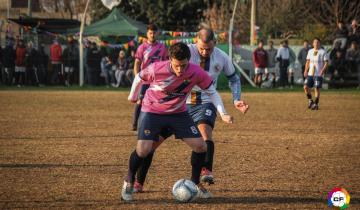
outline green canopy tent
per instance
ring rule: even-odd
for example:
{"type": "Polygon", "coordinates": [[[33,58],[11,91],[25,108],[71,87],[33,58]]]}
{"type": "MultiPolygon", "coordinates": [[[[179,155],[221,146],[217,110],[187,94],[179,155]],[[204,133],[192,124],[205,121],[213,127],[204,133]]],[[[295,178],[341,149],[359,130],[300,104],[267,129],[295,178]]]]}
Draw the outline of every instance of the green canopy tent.
{"type": "MultiPolygon", "coordinates": [[[[140,22],[133,20],[120,11],[119,9],[115,8],[108,16],[84,28],[83,36],[135,36],[141,34],[146,34],[146,25],[140,22]]],[[[73,29],[67,30],[68,34],[75,34],[79,32],[80,28],[73,29]]]]}

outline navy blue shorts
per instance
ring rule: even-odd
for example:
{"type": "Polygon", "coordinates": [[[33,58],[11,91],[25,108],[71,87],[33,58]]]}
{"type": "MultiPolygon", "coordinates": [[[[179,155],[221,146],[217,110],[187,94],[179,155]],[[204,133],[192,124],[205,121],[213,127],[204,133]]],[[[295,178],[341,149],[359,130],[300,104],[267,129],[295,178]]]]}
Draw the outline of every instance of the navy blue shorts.
{"type": "Polygon", "coordinates": [[[168,114],[166,115],[162,114],[158,114],[146,112],[141,112],[139,117],[138,132],[138,140],[149,140],[158,141],[160,136],[166,138],[174,134],[176,139],[191,138],[197,138],[201,137],[201,135],[195,124],[187,112],[183,112],[174,114],[168,114]]]}
{"type": "Polygon", "coordinates": [[[214,128],[217,115],[215,106],[211,103],[205,103],[207,104],[191,105],[187,105],[188,111],[188,112],[192,118],[196,125],[200,123],[204,123],[209,125],[213,128],[214,128]]]}
{"type": "Polygon", "coordinates": [[[316,76],[314,77],[312,76],[308,76],[305,80],[303,84],[310,88],[316,87],[314,88],[322,88],[323,78],[324,77],[320,77],[316,76]]]}

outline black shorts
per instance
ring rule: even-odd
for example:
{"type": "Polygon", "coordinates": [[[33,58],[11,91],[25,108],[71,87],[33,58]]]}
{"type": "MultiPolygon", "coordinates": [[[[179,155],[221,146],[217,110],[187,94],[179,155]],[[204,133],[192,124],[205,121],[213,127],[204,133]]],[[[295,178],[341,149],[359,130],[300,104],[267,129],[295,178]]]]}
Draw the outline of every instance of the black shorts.
{"type": "Polygon", "coordinates": [[[214,128],[217,115],[215,106],[211,103],[204,103],[206,104],[192,105],[187,105],[188,111],[188,112],[192,118],[196,125],[200,123],[204,123],[209,125],[213,128],[214,128]]]}
{"type": "Polygon", "coordinates": [[[149,140],[158,141],[160,136],[166,138],[174,134],[177,139],[190,138],[197,138],[202,137],[200,133],[192,119],[187,112],[185,112],[163,115],[165,114],[158,114],[146,112],[141,112],[139,117],[138,132],[138,140],[149,140]]]}
{"type": "Polygon", "coordinates": [[[312,87],[318,88],[322,88],[323,78],[318,76],[312,77],[314,76],[308,76],[304,81],[304,85],[310,88],[314,88],[312,87]]]}

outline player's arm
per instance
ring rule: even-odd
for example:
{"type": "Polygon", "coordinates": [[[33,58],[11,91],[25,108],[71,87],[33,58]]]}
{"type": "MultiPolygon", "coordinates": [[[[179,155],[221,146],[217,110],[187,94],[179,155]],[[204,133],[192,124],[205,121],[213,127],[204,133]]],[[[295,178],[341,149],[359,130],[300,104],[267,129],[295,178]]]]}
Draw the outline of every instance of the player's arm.
{"type": "Polygon", "coordinates": [[[310,65],[310,61],[308,58],[305,65],[304,76],[304,78],[307,78],[308,72],[310,65]]]}
{"type": "Polygon", "coordinates": [[[138,96],[141,89],[141,86],[144,84],[149,84],[154,78],[153,66],[151,64],[150,66],[144,69],[139,73],[135,75],[134,80],[132,84],[131,90],[129,96],[128,95],[128,100],[134,103],[138,101],[138,96]]]}
{"type": "Polygon", "coordinates": [[[140,59],[136,58],[135,57],[134,67],[133,71],[134,75],[137,75],[140,71],[141,62],[140,59]]]}
{"type": "Polygon", "coordinates": [[[142,83],[143,85],[143,81],[140,77],[139,74],[135,74],[137,75],[135,76],[132,84],[130,93],[128,97],[128,100],[134,103],[136,103],[137,102],[139,93],[141,89],[142,83]]]}
{"type": "Polygon", "coordinates": [[[224,69],[224,73],[229,76],[227,76],[229,82],[229,86],[231,90],[233,99],[233,103],[236,109],[237,109],[243,113],[246,113],[249,108],[249,104],[248,106],[244,101],[241,100],[241,83],[239,75],[236,72],[233,64],[229,57],[227,55],[224,69]]]}
{"type": "Polygon", "coordinates": [[[326,71],[328,67],[328,60],[325,60],[324,63],[324,65],[320,73],[321,76],[323,76],[326,71]]]}

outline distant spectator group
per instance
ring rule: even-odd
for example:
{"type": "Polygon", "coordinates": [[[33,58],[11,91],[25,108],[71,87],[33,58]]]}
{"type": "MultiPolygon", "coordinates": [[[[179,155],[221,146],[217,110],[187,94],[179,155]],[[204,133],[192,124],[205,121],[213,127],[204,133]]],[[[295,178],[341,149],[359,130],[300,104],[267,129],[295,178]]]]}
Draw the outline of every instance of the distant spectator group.
{"type": "MultiPolygon", "coordinates": [[[[67,39],[66,45],[62,45],[58,39],[54,39],[46,52],[44,44],[40,44],[36,50],[32,41],[25,42],[23,39],[6,37],[6,47],[0,49],[0,67],[1,71],[0,78],[0,84],[7,85],[15,85],[19,87],[26,86],[32,86],[57,85],[70,86],[79,82],[79,50],[77,42],[71,36],[67,39]]],[[[99,48],[95,43],[90,42],[85,46],[84,53],[84,67],[85,83],[92,86],[103,85],[110,87],[130,86],[133,79],[133,70],[135,49],[106,48],[104,47],[99,48]]]]}
{"type": "MultiPolygon", "coordinates": [[[[311,47],[308,41],[304,40],[302,49],[299,51],[297,57],[294,51],[289,46],[287,40],[283,40],[279,49],[274,49],[272,40],[268,42],[268,48],[264,50],[264,44],[261,39],[258,43],[258,47],[253,51],[254,77],[254,83],[260,87],[274,87],[276,86],[280,88],[287,87],[293,87],[294,83],[295,63],[297,59],[301,67],[303,76],[305,67],[307,55],[311,47]]],[[[339,82],[341,83],[354,81],[360,87],[360,51],[359,47],[360,41],[360,28],[356,20],[353,20],[348,28],[343,22],[338,22],[338,27],[334,32],[333,48],[329,51],[330,63],[327,74],[329,77],[330,82],[339,82]]]]}

